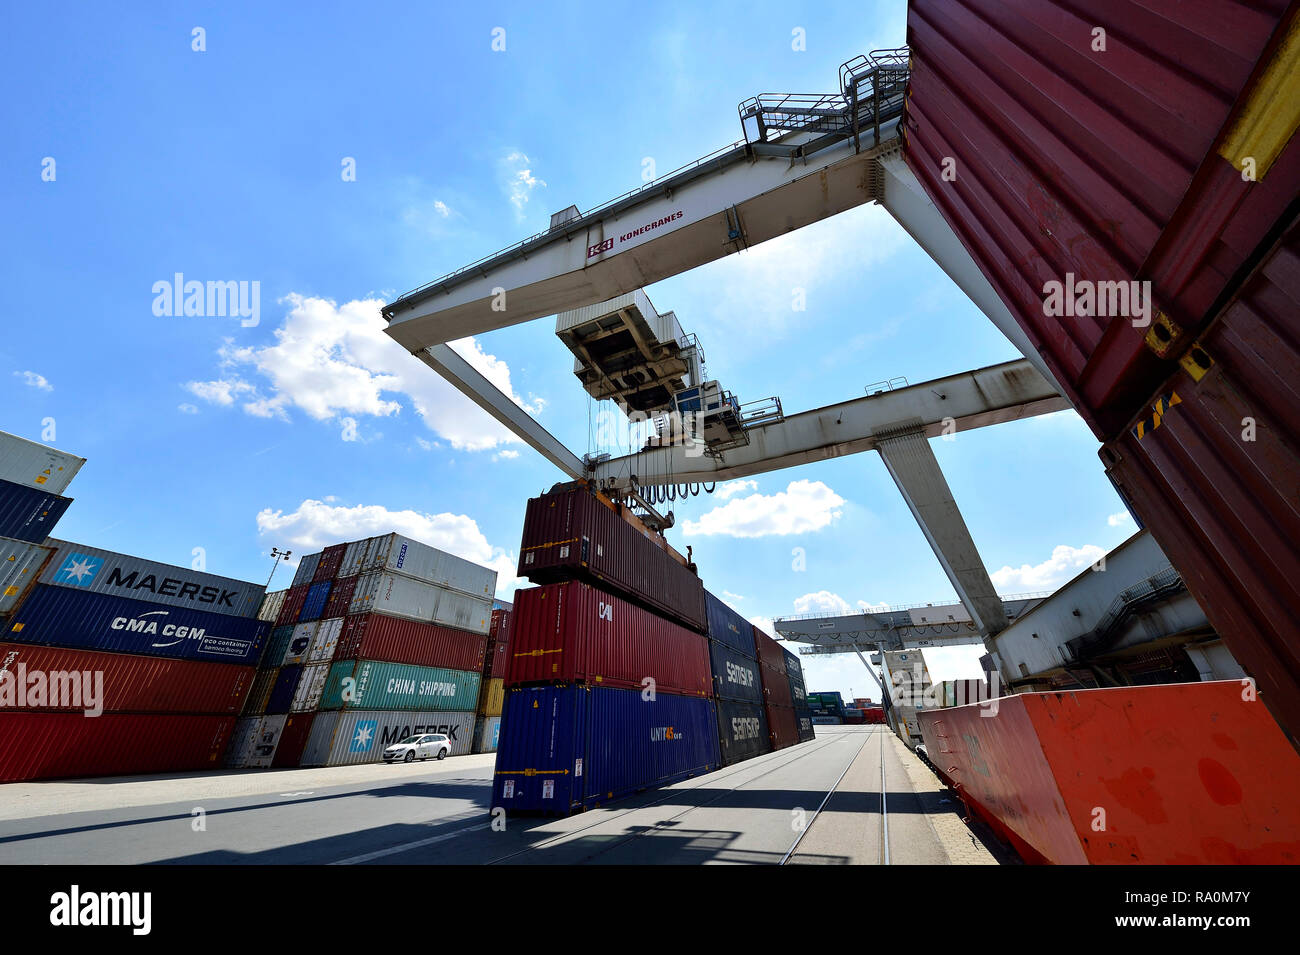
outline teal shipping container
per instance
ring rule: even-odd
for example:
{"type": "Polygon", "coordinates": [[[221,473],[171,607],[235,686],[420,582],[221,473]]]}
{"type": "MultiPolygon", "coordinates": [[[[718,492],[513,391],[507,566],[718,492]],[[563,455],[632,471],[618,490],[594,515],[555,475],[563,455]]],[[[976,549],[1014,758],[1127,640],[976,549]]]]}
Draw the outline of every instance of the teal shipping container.
{"type": "Polygon", "coordinates": [[[476,672],[363,660],[346,660],[333,663],[320,702],[320,710],[359,709],[445,711],[475,711],[482,675],[476,672]]]}

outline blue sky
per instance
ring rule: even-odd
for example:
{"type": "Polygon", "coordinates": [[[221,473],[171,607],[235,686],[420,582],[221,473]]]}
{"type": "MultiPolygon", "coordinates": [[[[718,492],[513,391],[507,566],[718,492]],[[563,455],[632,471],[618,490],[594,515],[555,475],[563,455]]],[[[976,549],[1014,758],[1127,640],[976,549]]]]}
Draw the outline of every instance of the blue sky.
{"type": "MultiPolygon", "coordinates": [[[[526,501],[562,476],[383,336],[378,303],[547,227],[549,214],[574,203],[584,210],[638,185],[647,156],[662,174],[741,137],[736,104],[759,91],[833,91],[841,61],[904,41],[905,3],[712,5],[522,5],[318,4],[310,12],[178,3],[151,13],[85,4],[11,10],[5,76],[1,251],[8,266],[0,428],[37,440],[53,418],[56,446],[87,457],[58,536],[185,565],[201,547],[210,572],[264,581],[272,545],[304,551],[394,528],[497,567],[508,590],[526,501]],[[259,320],[156,315],[154,285],[180,273],[190,280],[259,282],[259,320]],[[505,51],[491,50],[495,27],[505,29],[505,51]],[[806,51],[791,49],[794,29],[805,31],[806,51]]],[[[711,373],[745,400],[778,394],[790,412],[858,396],[867,383],[903,375],[912,383],[1016,357],[1013,348],[881,209],[867,206],[646,289],[652,301],[702,337],[711,373]],[[790,310],[794,286],[806,288],[807,311],[790,310]]],[[[672,543],[692,546],[706,585],[758,621],[802,610],[948,600],[953,592],[876,454],[778,472],[680,506],[672,543]],[[807,570],[791,571],[793,549],[804,548],[807,570]]],[[[1004,594],[1053,589],[1134,530],[1099,466],[1096,441],[1070,412],[932,442],[987,564],[1004,594]]],[[[548,318],[459,345],[577,452],[588,450],[589,406],[548,318]]],[[[864,691],[868,681],[854,657],[810,664],[810,688],[864,691]]],[[[937,680],[969,671],[971,655],[955,653],[931,662],[937,680]]]]}

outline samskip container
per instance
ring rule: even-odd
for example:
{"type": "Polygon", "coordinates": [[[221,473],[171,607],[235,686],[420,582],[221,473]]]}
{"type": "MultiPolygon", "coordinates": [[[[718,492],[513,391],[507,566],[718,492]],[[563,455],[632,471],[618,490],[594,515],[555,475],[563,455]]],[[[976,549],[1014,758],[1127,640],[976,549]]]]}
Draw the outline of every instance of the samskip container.
{"type": "Polygon", "coordinates": [[[757,661],[715,641],[708,641],[713,681],[714,695],[723,699],[739,700],[759,704],[763,702],[763,689],[757,661]]]}
{"type": "Polygon", "coordinates": [[[510,685],[538,682],[581,682],[633,688],[652,686],[660,692],[707,696],[713,691],[706,637],[649,610],[578,580],[517,591],[512,617],[509,662],[504,676],[510,685]]]}
{"type": "Polygon", "coordinates": [[[300,622],[319,619],[324,610],[332,582],[327,580],[313,584],[308,588],[299,617],[300,622]]]}
{"type": "Polygon", "coordinates": [[[717,711],[717,730],[720,742],[721,765],[729,765],[758,756],[770,751],[771,743],[765,710],[761,704],[721,699],[716,701],[717,711]]]}
{"type": "Polygon", "coordinates": [[[216,768],[219,764],[236,717],[230,716],[107,714],[91,720],[78,713],[0,712],[0,782],[40,779],[168,772],[216,768]]]}
{"type": "Polygon", "coordinates": [[[739,613],[709,592],[705,590],[705,598],[707,613],[707,633],[711,640],[718,642],[747,657],[758,659],[753,625],[739,613]]]}
{"type": "Polygon", "coordinates": [[[798,736],[801,743],[813,740],[815,737],[814,724],[811,714],[808,710],[796,708],[795,712],[796,716],[798,736]]]}
{"type": "Polygon", "coordinates": [[[470,754],[476,720],[473,712],[385,711],[322,712],[317,714],[300,762],[301,766],[346,765],[381,761],[385,748],[410,736],[428,733],[439,733],[448,736],[452,746],[451,756],[470,754]]]}
{"type": "Polygon", "coordinates": [[[301,665],[288,665],[280,668],[274,685],[267,703],[265,712],[269,715],[285,714],[289,712],[303,668],[301,665]]]}
{"type": "Polygon", "coordinates": [[[317,552],[305,556],[301,559],[292,582],[290,589],[306,586],[312,584],[316,568],[319,564],[321,553],[317,552]]]}
{"type": "Polygon", "coordinates": [[[319,626],[318,620],[306,623],[301,623],[295,626],[283,656],[280,661],[281,666],[301,664],[305,661],[315,639],[319,626]]]}
{"type": "Polygon", "coordinates": [[[331,581],[336,577],[346,549],[348,545],[344,542],[324,549],[312,577],[313,582],[331,581]]]}
{"type": "Polygon", "coordinates": [[[265,622],[275,623],[288,593],[287,589],[266,593],[257,613],[257,618],[265,622]]]}
{"type": "Polygon", "coordinates": [[[328,618],[343,617],[347,615],[351,603],[358,577],[352,576],[334,580],[321,616],[328,618]]]}
{"type": "Polygon", "coordinates": [[[483,680],[480,687],[479,699],[476,711],[479,717],[497,717],[501,716],[504,700],[504,681],[499,678],[483,680]]]}
{"type": "Polygon", "coordinates": [[[290,588],[287,593],[279,614],[276,619],[276,626],[296,624],[309,588],[309,585],[297,585],[290,588]]]}
{"type": "Polygon", "coordinates": [[[357,581],[348,614],[378,612],[470,631],[485,636],[490,628],[491,598],[479,598],[387,572],[373,572],[362,575],[357,581]]]}
{"type": "Polygon", "coordinates": [[[346,660],[333,663],[320,703],[321,710],[344,709],[473,711],[477,702],[481,678],[481,673],[437,667],[425,667],[365,660],[346,660]]]}
{"type": "Polygon", "coordinates": [[[800,743],[799,725],[796,712],[792,707],[770,704],[765,705],[765,712],[772,749],[778,750],[800,743]]]}
{"type": "Polygon", "coordinates": [[[331,663],[319,663],[305,666],[298,680],[289,709],[293,714],[317,710],[331,667],[331,663]]]}
{"type": "Polygon", "coordinates": [[[439,666],[455,670],[482,671],[485,638],[479,634],[377,613],[350,615],[345,619],[334,654],[335,660],[366,659],[423,666],[439,666]]]}
{"type": "Polygon", "coordinates": [[[448,589],[480,597],[491,598],[495,590],[497,575],[495,571],[398,534],[394,533],[375,538],[367,552],[362,572],[384,571],[399,574],[448,589]]]}
{"type": "Polygon", "coordinates": [[[271,768],[290,768],[297,767],[307,743],[316,713],[293,713],[286,718],[271,764],[271,768]]]}
{"type": "Polygon", "coordinates": [[[50,535],[72,500],[44,490],[0,480],[0,536],[27,542],[41,543],[50,535]]]}
{"type": "Polygon", "coordinates": [[[0,537],[0,619],[16,609],[38,580],[43,568],[54,552],[52,547],[0,537]]]}
{"type": "Polygon", "coordinates": [[[613,504],[582,485],[554,492],[528,501],[518,573],[537,583],[551,583],[581,575],[594,579],[701,632],[706,625],[702,584],[696,574],[626,521],[613,504]]]}
{"type": "Polygon", "coordinates": [[[41,584],[73,588],[86,592],[111,595],[207,612],[244,617],[260,617],[258,612],[265,595],[264,585],[219,576],[66,541],[52,539],[47,543],[56,548],[56,553],[41,575],[41,584]]]}
{"type": "Polygon", "coordinates": [[[711,771],[719,765],[713,701],[703,698],[660,694],[648,701],[636,690],[572,685],[516,688],[508,691],[496,762],[492,804],[513,811],[545,811],[564,815],[576,809],[596,806],[627,795],[711,771]]]}
{"type": "Polygon", "coordinates": [[[501,719],[501,715],[487,717],[481,717],[477,719],[474,732],[472,753],[487,753],[496,752],[498,748],[501,719]]]}
{"type": "Polygon", "coordinates": [[[12,616],[4,639],[23,643],[256,665],[268,635],[269,625],[254,618],[244,618],[168,606],[54,586],[38,585],[12,616]]]}
{"type": "Polygon", "coordinates": [[[85,462],[85,459],[5,432],[0,432],[0,479],[55,494],[62,494],[85,462]]]}
{"type": "MultiPolygon", "coordinates": [[[[14,692],[0,709],[45,709],[114,712],[239,715],[257,670],[249,666],[6,643],[0,643],[0,674],[9,673],[14,692]]],[[[6,699],[6,692],[0,688],[0,700],[6,699]]]]}

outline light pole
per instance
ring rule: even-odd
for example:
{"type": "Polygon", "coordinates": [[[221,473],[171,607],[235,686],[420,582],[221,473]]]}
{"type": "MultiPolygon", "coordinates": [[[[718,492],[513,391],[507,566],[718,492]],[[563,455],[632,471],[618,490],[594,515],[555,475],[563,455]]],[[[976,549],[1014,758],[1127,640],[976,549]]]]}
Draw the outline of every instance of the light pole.
{"type": "Polygon", "coordinates": [[[266,589],[269,593],[272,578],[281,560],[286,561],[290,559],[292,552],[287,550],[281,551],[277,548],[273,547],[271,551],[271,556],[273,560],[273,565],[271,573],[268,578],[266,589]]]}

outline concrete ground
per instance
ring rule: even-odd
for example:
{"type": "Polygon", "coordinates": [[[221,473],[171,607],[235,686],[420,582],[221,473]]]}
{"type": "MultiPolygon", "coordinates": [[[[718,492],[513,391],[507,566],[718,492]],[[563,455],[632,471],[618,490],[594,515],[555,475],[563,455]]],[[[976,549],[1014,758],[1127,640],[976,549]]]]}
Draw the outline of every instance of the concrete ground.
{"type": "Polygon", "coordinates": [[[0,785],[0,861],[7,863],[366,864],[683,864],[714,863],[877,864],[897,864],[994,864],[1008,858],[981,833],[962,822],[959,807],[922,763],[883,727],[819,726],[816,740],[565,819],[508,818],[503,832],[492,829],[488,815],[494,755],[467,756],[426,763],[267,771],[234,771],[0,785]]]}

